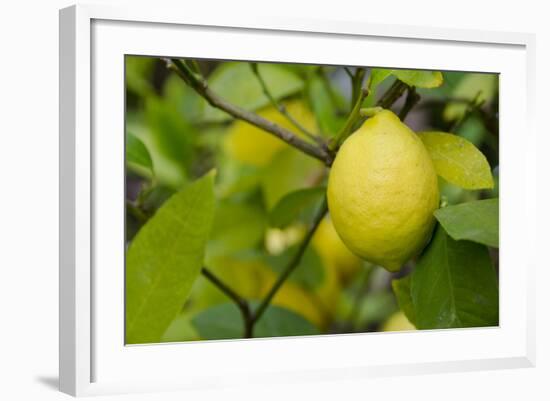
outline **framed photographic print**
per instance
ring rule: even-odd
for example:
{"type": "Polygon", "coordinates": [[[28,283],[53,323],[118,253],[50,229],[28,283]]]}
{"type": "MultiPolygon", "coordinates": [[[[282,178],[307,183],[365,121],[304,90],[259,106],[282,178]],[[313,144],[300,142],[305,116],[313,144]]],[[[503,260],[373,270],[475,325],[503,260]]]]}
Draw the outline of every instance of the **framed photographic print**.
{"type": "Polygon", "coordinates": [[[113,9],[101,6],[76,6],[60,11],[60,178],[61,182],[60,343],[60,388],[73,395],[204,388],[259,382],[274,382],[532,366],[534,360],[532,260],[526,258],[533,222],[528,200],[533,197],[533,134],[530,130],[533,40],[529,35],[311,21],[255,19],[239,20],[138,9],[113,9]]]}

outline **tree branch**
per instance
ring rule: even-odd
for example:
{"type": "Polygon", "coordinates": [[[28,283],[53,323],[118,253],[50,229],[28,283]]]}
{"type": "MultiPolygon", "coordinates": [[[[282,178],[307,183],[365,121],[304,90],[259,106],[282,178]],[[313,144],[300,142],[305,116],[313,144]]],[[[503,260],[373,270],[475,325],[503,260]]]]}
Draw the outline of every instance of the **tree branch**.
{"type": "Polygon", "coordinates": [[[326,197],[319,211],[294,256],[279,277],[254,313],[253,318],[253,322],[256,323],[261,317],[277,292],[293,271],[297,268],[306,249],[318,226],[328,210],[326,197]]]}
{"type": "Polygon", "coordinates": [[[244,338],[252,338],[254,322],[249,303],[232,289],[228,286],[216,276],[208,268],[204,267],[201,270],[202,275],[206,278],[232,300],[233,300],[240,310],[242,315],[245,327],[244,334],[244,338]]]}
{"type": "Polygon", "coordinates": [[[210,89],[207,82],[202,76],[195,73],[178,59],[170,59],[164,58],[168,68],[173,71],[190,86],[212,106],[221,109],[235,118],[245,121],[272,134],[290,145],[330,166],[333,159],[332,155],[324,149],[320,147],[305,141],[290,131],[254,113],[241,108],[228,102],[210,89]]]}

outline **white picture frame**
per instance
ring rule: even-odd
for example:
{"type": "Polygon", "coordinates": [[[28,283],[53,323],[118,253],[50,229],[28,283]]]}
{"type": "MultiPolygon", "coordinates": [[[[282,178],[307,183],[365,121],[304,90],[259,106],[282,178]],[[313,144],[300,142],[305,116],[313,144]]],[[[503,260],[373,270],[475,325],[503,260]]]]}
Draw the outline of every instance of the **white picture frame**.
{"type": "Polygon", "coordinates": [[[410,374],[535,366],[534,317],[534,263],[530,249],[534,233],[534,211],[528,199],[535,199],[535,134],[532,127],[534,104],[534,36],[527,34],[444,29],[391,25],[374,25],[363,22],[345,22],[268,18],[251,15],[228,19],[221,15],[191,15],[182,10],[78,5],[60,11],[60,390],[76,396],[97,394],[194,389],[241,385],[251,382],[268,383],[410,374]],[[125,54],[317,63],[499,72],[501,76],[500,108],[501,128],[501,226],[500,327],[494,328],[425,331],[413,333],[364,334],[155,345],[126,347],[123,342],[123,214],[123,187],[124,145],[123,58],[125,54]],[[172,369],[184,359],[190,362],[187,368],[172,369]],[[384,352],[391,340],[393,353],[384,352]],[[349,49],[371,51],[368,61],[364,52],[349,49]]]}

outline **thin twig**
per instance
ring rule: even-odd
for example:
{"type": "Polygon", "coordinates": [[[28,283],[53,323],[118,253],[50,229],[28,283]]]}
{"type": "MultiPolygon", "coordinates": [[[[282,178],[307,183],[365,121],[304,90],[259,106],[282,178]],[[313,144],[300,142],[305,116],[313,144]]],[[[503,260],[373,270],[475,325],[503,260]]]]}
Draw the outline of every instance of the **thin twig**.
{"type": "MultiPolygon", "coordinates": [[[[494,114],[489,112],[481,107],[479,107],[472,112],[478,114],[486,128],[493,136],[498,136],[498,118],[494,114]]],[[[429,109],[435,106],[443,107],[448,104],[457,103],[470,105],[472,101],[471,99],[463,98],[452,98],[452,97],[446,100],[438,99],[431,99],[423,100],[418,106],[418,108],[425,109],[429,109]]]]}
{"type": "Polygon", "coordinates": [[[274,107],[278,110],[280,114],[284,116],[291,124],[305,135],[319,144],[323,143],[322,139],[310,132],[297,121],[288,111],[285,106],[277,101],[268,89],[267,85],[260,72],[257,63],[249,63],[251,68],[259,83],[265,96],[266,96],[272,105],[274,107]]]}
{"type": "Polygon", "coordinates": [[[405,102],[405,103],[399,113],[399,117],[401,121],[404,121],[409,112],[410,112],[415,105],[419,102],[421,97],[420,96],[416,91],[415,87],[409,87],[407,90],[407,96],[405,102]]]}
{"type": "MultiPolygon", "coordinates": [[[[354,106],[345,124],[329,145],[329,151],[336,151],[346,138],[350,135],[353,128],[362,118],[361,109],[364,100],[368,95],[368,84],[367,87],[362,87],[360,92],[356,99],[354,106]]],[[[377,103],[377,106],[387,109],[391,107],[409,86],[397,79],[377,103]]]]}
{"type": "Polygon", "coordinates": [[[343,66],[344,70],[351,80],[352,78],[353,80],[353,74],[349,68],[350,67],[344,67],[343,66]]]}
{"type": "Polygon", "coordinates": [[[360,118],[360,111],[363,101],[368,95],[368,90],[363,87],[358,97],[356,98],[354,106],[346,121],[343,126],[340,130],[336,135],[333,140],[329,145],[329,150],[336,151],[339,147],[349,135],[357,122],[360,118]]]}
{"type": "Polygon", "coordinates": [[[222,281],[212,272],[208,268],[204,267],[201,270],[202,275],[206,277],[209,281],[217,287],[226,295],[232,300],[233,300],[240,310],[242,315],[245,327],[244,332],[244,338],[251,338],[253,334],[253,326],[254,322],[252,318],[251,308],[248,302],[222,281]]]}
{"type": "Polygon", "coordinates": [[[498,117],[490,113],[485,111],[481,108],[477,108],[475,111],[479,116],[486,129],[494,136],[498,139],[499,129],[498,117]]]}
{"type": "Polygon", "coordinates": [[[333,159],[332,155],[323,148],[305,141],[290,131],[254,113],[241,108],[228,102],[210,89],[205,79],[201,76],[195,73],[178,59],[167,59],[163,59],[166,63],[168,68],[173,71],[189,85],[212,106],[222,110],[229,114],[235,118],[245,121],[272,134],[290,145],[330,166],[333,159]]]}
{"type": "Polygon", "coordinates": [[[256,323],[261,317],[282,285],[283,285],[292,272],[297,268],[305,251],[319,224],[326,214],[328,210],[326,197],[317,215],[301,243],[298,249],[291,260],[260,304],[254,313],[253,318],[253,322],[256,323]]]}
{"type": "Polygon", "coordinates": [[[193,59],[187,59],[183,61],[193,72],[197,74],[201,74],[201,72],[197,62],[193,59]]]}
{"type": "Polygon", "coordinates": [[[470,102],[467,107],[462,116],[456,119],[449,129],[449,132],[456,132],[464,122],[477,110],[481,108],[484,102],[479,100],[482,92],[478,92],[474,98],[470,102]]]}

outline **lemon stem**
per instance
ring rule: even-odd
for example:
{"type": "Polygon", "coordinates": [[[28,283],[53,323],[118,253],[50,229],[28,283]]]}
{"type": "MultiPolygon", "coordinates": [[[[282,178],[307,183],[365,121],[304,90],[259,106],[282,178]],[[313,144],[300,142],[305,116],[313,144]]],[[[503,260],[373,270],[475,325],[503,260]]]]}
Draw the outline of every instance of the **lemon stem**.
{"type": "Polygon", "coordinates": [[[381,107],[377,106],[373,107],[365,108],[362,108],[360,111],[361,116],[369,118],[374,116],[383,110],[385,110],[381,107]]]}
{"type": "Polygon", "coordinates": [[[333,151],[337,150],[344,141],[350,134],[357,121],[361,118],[360,112],[363,101],[368,95],[368,88],[362,88],[359,95],[356,100],[354,106],[345,123],[337,134],[334,139],[329,145],[329,150],[333,151]]]}

